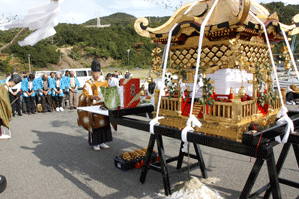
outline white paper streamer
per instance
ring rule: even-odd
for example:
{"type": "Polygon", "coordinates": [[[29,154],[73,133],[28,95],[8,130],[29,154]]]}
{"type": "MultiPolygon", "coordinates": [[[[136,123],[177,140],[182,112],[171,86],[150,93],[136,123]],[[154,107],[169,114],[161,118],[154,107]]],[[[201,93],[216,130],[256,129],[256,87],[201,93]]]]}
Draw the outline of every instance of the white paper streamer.
{"type": "Polygon", "coordinates": [[[46,27],[41,29],[40,29],[31,34],[22,41],[20,41],[18,42],[20,46],[24,46],[29,45],[33,46],[34,45],[41,40],[54,35],[56,34],[54,27],[46,27]]]}
{"type": "Polygon", "coordinates": [[[27,26],[29,27],[29,30],[34,30],[39,29],[45,26],[45,25],[54,27],[58,25],[58,22],[57,17],[60,13],[59,9],[57,12],[49,14],[49,15],[41,17],[37,20],[29,22],[27,26]]]}
{"type": "Polygon", "coordinates": [[[56,32],[54,28],[54,27],[58,25],[57,15],[58,16],[60,12],[60,4],[65,0],[59,0],[61,1],[51,2],[47,4],[39,6],[33,8],[28,11],[29,14],[25,16],[23,20],[15,22],[9,25],[5,26],[5,28],[23,28],[28,27],[30,31],[31,30],[37,30],[31,34],[22,41],[18,42],[20,46],[24,46],[29,45],[33,46],[34,45],[41,40],[54,35],[56,32]]]}

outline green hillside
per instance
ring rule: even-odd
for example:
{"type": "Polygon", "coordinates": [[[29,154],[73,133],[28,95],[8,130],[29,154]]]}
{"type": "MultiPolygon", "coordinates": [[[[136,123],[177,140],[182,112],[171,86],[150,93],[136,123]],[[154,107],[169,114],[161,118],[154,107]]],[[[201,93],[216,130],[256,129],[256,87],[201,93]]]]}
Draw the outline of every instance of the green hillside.
{"type": "MultiPolygon", "coordinates": [[[[116,13],[109,16],[103,17],[101,17],[101,24],[105,24],[120,25],[118,24],[124,25],[130,23],[134,23],[134,22],[136,19],[137,18],[133,16],[125,13],[116,13]]],[[[85,25],[96,25],[97,23],[97,19],[95,18],[96,19],[92,19],[82,24],[85,25]]]]}
{"type": "MultiPolygon", "coordinates": [[[[104,28],[84,27],[88,25],[96,25],[96,19],[92,19],[80,25],[72,24],[60,24],[55,28],[57,32],[55,36],[44,40],[32,47],[31,46],[21,47],[16,43],[0,55],[0,72],[11,72],[16,61],[11,62],[11,53],[17,59],[20,70],[28,68],[28,54],[31,54],[31,62],[35,69],[50,67],[51,64],[54,65],[60,64],[60,53],[58,49],[71,47],[75,48],[68,54],[72,59],[74,54],[76,60],[90,60],[95,58],[115,60],[111,62],[111,67],[127,67],[128,56],[127,49],[130,49],[130,67],[137,67],[146,68],[150,66],[151,60],[151,53],[156,44],[151,43],[150,39],[139,36],[134,29],[134,21],[137,19],[133,16],[125,13],[116,13],[109,16],[101,18],[101,24],[111,24],[110,28],[104,28]]],[[[274,2],[266,4],[262,4],[272,13],[277,10],[281,22],[291,25],[291,18],[299,12],[299,5],[291,5],[285,6],[280,2],[274,2]]],[[[17,32],[16,28],[8,31],[0,31],[0,45],[10,42],[17,32]]],[[[166,22],[169,17],[150,17],[150,27],[156,27],[166,22]]],[[[278,44],[273,53],[277,53],[283,44],[278,44]]],[[[23,38],[29,34],[28,32],[23,38]]]]}

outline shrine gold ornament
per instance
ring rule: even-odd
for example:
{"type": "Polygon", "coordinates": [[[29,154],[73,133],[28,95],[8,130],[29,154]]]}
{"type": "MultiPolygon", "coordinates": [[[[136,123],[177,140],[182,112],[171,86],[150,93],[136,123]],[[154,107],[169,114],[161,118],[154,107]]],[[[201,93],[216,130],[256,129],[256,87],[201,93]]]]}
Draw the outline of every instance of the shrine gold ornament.
{"type": "MultiPolygon", "coordinates": [[[[293,18],[293,25],[287,25],[280,23],[277,13],[270,14],[266,8],[259,4],[249,0],[219,0],[204,30],[201,53],[198,50],[199,36],[202,24],[215,1],[211,0],[199,1],[195,4],[188,3],[179,8],[167,22],[160,26],[155,28],[148,27],[148,21],[145,17],[137,19],[134,26],[137,33],[145,37],[151,38],[155,44],[167,44],[170,30],[177,24],[176,28],[172,33],[168,59],[171,61],[167,70],[173,74],[179,74],[177,79],[172,80],[178,91],[178,95],[173,97],[162,97],[159,109],[159,116],[165,116],[159,120],[160,125],[181,129],[185,127],[190,114],[190,102],[183,100],[182,94],[187,91],[182,89],[179,83],[193,83],[197,59],[200,57],[200,69],[203,78],[216,72],[226,69],[244,71],[252,76],[252,80],[245,83],[252,85],[252,93],[250,97],[242,84],[236,91],[228,86],[226,93],[217,93],[218,89],[216,85],[212,96],[215,100],[214,105],[201,104],[196,98],[192,112],[202,123],[201,128],[195,128],[195,132],[241,142],[243,133],[247,131],[249,126],[253,123],[261,126],[265,126],[275,122],[276,116],[281,108],[280,99],[275,97],[274,103],[262,104],[258,101],[258,93],[265,93],[270,92],[273,83],[267,67],[271,62],[269,51],[265,36],[265,32],[259,22],[249,14],[253,12],[267,27],[266,33],[269,37],[270,42],[278,42],[284,39],[279,30],[280,27],[291,35],[299,33],[297,25],[299,21],[299,15],[293,18]],[[264,81],[260,81],[256,77],[263,77],[264,81]],[[183,70],[186,79],[181,74],[183,70]],[[263,83],[264,87],[259,86],[263,83]],[[217,96],[225,96],[223,98],[217,96]]],[[[157,58],[157,48],[153,52],[152,70],[155,74],[162,73],[161,60],[157,58]]],[[[159,90],[155,90],[155,110],[157,110],[159,95],[159,90]]],[[[211,84],[215,84],[215,80],[211,79],[211,84]]]]}
{"type": "Polygon", "coordinates": [[[152,63],[152,67],[151,65],[152,71],[155,75],[159,77],[160,75],[161,77],[162,71],[162,64],[163,64],[162,60],[162,56],[160,55],[162,51],[161,50],[159,47],[156,47],[152,52],[152,58],[153,56],[152,63]]]}

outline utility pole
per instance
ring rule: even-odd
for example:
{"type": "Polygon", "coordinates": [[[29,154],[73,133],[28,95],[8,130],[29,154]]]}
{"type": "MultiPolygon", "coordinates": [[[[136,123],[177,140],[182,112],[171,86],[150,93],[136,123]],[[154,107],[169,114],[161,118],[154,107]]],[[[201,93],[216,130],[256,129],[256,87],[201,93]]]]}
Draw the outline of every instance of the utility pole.
{"type": "Polygon", "coordinates": [[[31,75],[31,71],[30,60],[30,54],[28,54],[28,58],[29,66],[29,72],[31,75]]]}
{"type": "Polygon", "coordinates": [[[128,55],[128,70],[129,68],[129,55],[130,49],[127,49],[128,55]]]}
{"type": "Polygon", "coordinates": [[[14,68],[14,72],[16,72],[16,67],[14,61],[14,55],[12,53],[11,55],[14,68]]]}

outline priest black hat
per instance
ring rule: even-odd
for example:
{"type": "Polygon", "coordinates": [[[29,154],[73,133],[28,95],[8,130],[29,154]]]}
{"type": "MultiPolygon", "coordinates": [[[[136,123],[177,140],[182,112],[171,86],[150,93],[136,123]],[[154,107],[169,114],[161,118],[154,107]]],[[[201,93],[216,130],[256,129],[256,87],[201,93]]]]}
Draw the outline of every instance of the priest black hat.
{"type": "Polygon", "coordinates": [[[91,67],[92,72],[101,72],[101,66],[99,62],[100,61],[94,60],[93,61],[91,67]]]}

